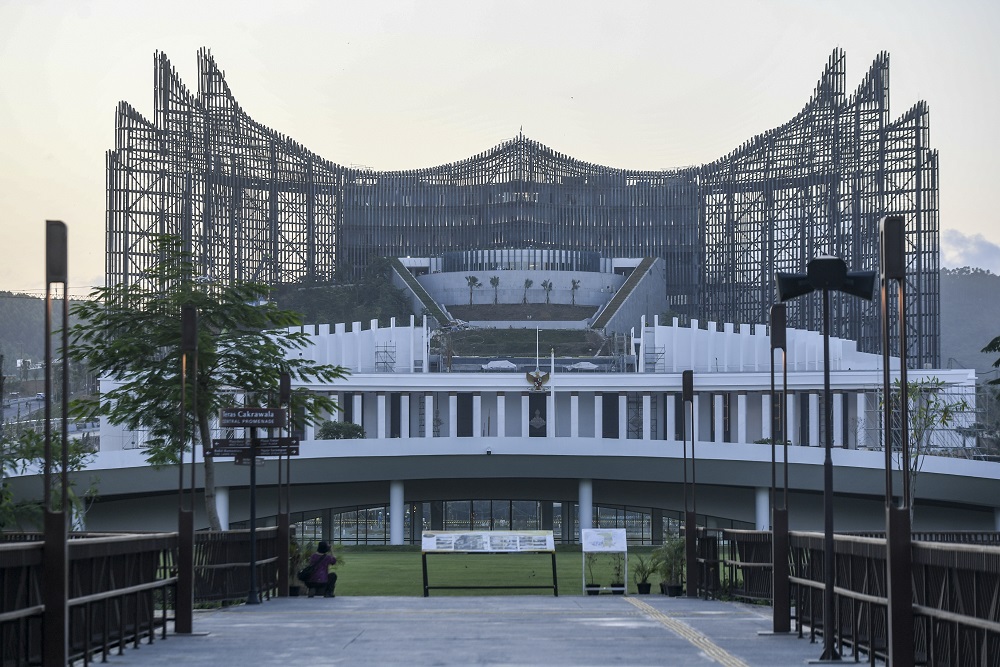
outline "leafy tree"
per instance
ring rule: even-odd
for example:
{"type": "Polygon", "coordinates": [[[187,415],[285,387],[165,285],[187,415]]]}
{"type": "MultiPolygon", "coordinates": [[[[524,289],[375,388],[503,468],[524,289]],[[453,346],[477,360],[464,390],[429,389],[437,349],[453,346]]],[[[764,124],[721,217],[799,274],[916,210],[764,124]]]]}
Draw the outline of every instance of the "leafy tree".
{"type": "MultiPolygon", "coordinates": [[[[76,304],[73,309],[81,321],[70,328],[70,359],[86,361],[95,372],[120,384],[105,394],[73,402],[73,415],[90,420],[105,415],[112,424],[147,431],[147,459],[152,465],[175,464],[188,442],[210,443],[210,421],[222,407],[233,405],[237,393],[248,397],[253,404],[264,404],[269,394],[277,391],[281,373],[288,372],[293,379],[308,382],[330,382],[344,377],[345,370],[338,366],[322,365],[289,353],[312,344],[306,333],[287,329],[300,324],[299,315],[268,302],[269,287],[256,283],[214,284],[194,278],[192,258],[176,236],[158,236],[150,253],[157,259],[141,284],[122,284],[94,289],[91,300],[76,304]],[[181,342],[180,314],[183,305],[192,305],[198,312],[198,350],[193,368],[188,373],[186,431],[178,444],[181,342]]],[[[326,395],[297,391],[292,401],[306,423],[315,423],[321,416],[337,408],[335,401],[326,395]]],[[[204,468],[205,507],[212,529],[221,529],[215,505],[215,475],[213,459],[206,458],[204,468]]]]}
{"type": "Polygon", "coordinates": [[[545,280],[541,282],[541,286],[545,293],[546,304],[550,304],[550,294],[554,287],[553,283],[549,280],[545,280]]]}
{"type": "MultiPolygon", "coordinates": [[[[3,478],[0,488],[0,532],[13,528],[20,532],[29,528],[42,529],[42,522],[44,489],[40,488],[37,498],[15,499],[7,479],[8,474],[22,474],[35,471],[41,472],[44,467],[44,434],[31,429],[17,429],[8,423],[0,432],[0,474],[3,478]]],[[[89,438],[85,437],[80,439],[68,439],[68,471],[81,471],[91,459],[93,450],[89,438]]],[[[51,435],[54,464],[52,471],[53,488],[51,496],[54,503],[61,502],[61,432],[54,430],[51,435]]],[[[96,487],[93,479],[89,488],[79,493],[72,481],[67,491],[71,511],[77,516],[83,516],[87,500],[96,496],[96,487]]]]}
{"type": "Polygon", "coordinates": [[[473,305],[473,290],[481,287],[482,286],[477,276],[466,276],[467,283],[469,288],[469,305],[473,305]]]}
{"type": "MultiPolygon", "coordinates": [[[[981,351],[984,353],[1000,353],[1000,336],[997,336],[990,341],[981,351]]],[[[986,384],[995,385],[1000,385],[1000,375],[996,378],[991,380],[986,384]]],[[[1000,369],[1000,357],[998,357],[996,361],[993,362],[992,367],[1000,369]]]]}
{"type": "Polygon", "coordinates": [[[527,292],[532,286],[534,282],[530,279],[525,279],[524,284],[523,304],[528,304],[527,296],[527,292]]]}
{"type": "Polygon", "coordinates": [[[575,292],[580,288],[581,281],[577,279],[571,279],[571,293],[572,305],[576,306],[575,305],[575,292]]]}
{"type": "Polygon", "coordinates": [[[500,276],[492,276],[489,281],[494,290],[494,305],[498,305],[498,289],[500,282],[500,276]]]}
{"type": "MultiPolygon", "coordinates": [[[[957,397],[947,392],[948,386],[942,379],[934,377],[907,383],[907,391],[909,455],[905,470],[909,477],[911,522],[914,505],[912,499],[916,497],[917,480],[927,455],[935,449],[934,433],[940,429],[945,429],[954,425],[959,414],[969,410],[969,403],[962,397],[957,397]]],[[[899,416],[898,408],[901,394],[900,383],[898,379],[893,383],[892,398],[894,406],[894,415],[899,416]]],[[[900,452],[897,456],[897,462],[903,470],[900,452]]],[[[894,428],[899,429],[898,422],[894,428]]],[[[895,442],[899,440],[897,435],[895,442]]]]}
{"type": "Polygon", "coordinates": [[[325,421],[320,427],[317,432],[316,438],[319,440],[340,439],[363,439],[365,436],[362,426],[351,422],[336,421],[325,421]]]}

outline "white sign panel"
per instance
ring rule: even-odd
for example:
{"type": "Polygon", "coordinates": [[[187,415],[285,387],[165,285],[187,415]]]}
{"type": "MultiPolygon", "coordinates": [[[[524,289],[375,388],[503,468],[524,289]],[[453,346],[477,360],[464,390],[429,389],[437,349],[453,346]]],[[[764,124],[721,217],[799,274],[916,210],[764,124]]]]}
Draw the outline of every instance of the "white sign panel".
{"type": "Polygon", "coordinates": [[[422,531],[422,552],[453,552],[506,553],[549,551],[554,551],[554,539],[552,531],[422,531]]]}
{"type": "Polygon", "coordinates": [[[627,552],[626,529],[581,529],[581,535],[582,551],[586,553],[593,552],[627,552]]]}

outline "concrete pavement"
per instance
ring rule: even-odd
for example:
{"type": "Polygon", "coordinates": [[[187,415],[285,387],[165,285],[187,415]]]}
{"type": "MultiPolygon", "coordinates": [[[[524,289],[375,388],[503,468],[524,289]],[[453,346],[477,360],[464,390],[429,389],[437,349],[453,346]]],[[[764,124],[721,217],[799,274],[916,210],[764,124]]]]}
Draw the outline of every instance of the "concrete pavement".
{"type": "Polygon", "coordinates": [[[600,596],[390,597],[283,598],[257,605],[196,612],[193,636],[173,635],[111,657],[108,664],[123,666],[184,665],[456,665],[543,665],[547,666],[662,665],[680,666],[773,667],[802,664],[820,656],[822,646],[794,636],[759,635],[771,628],[770,607],[659,596],[600,596]]]}

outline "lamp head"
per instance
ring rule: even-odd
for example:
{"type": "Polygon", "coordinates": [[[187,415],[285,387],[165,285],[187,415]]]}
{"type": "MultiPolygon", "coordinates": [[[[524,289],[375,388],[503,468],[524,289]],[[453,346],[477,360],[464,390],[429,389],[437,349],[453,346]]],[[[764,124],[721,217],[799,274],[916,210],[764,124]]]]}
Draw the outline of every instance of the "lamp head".
{"type": "Polygon", "coordinates": [[[809,281],[809,277],[805,274],[797,273],[788,273],[776,272],[775,277],[778,301],[783,302],[812,292],[814,289],[809,281]]]}
{"type": "Polygon", "coordinates": [[[848,273],[846,263],[842,259],[832,256],[819,256],[810,261],[807,265],[807,271],[808,279],[814,290],[840,290],[848,273]]]}
{"type": "Polygon", "coordinates": [[[874,271],[853,271],[847,273],[843,282],[839,289],[845,293],[862,298],[868,301],[872,301],[877,275],[874,271]]]}

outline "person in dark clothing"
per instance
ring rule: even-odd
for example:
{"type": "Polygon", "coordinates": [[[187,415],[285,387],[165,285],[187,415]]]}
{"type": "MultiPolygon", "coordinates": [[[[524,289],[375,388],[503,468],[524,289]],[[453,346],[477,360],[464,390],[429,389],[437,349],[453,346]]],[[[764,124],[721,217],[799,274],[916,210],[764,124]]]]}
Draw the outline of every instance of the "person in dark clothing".
{"type": "Polygon", "coordinates": [[[307,584],[309,589],[308,597],[314,597],[318,590],[323,590],[324,597],[335,597],[334,592],[338,574],[329,571],[329,566],[334,564],[338,561],[330,552],[330,547],[327,542],[321,541],[318,546],[317,551],[310,556],[309,564],[313,566],[312,574],[307,584]]]}

